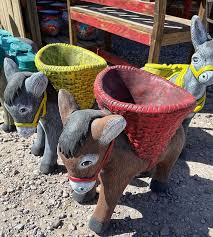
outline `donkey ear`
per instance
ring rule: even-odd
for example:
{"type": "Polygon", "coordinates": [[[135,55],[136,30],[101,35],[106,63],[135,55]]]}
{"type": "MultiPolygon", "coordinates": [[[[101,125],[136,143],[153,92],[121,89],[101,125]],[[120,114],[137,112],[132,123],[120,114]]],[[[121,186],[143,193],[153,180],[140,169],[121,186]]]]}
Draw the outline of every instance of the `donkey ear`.
{"type": "Polygon", "coordinates": [[[200,45],[201,45],[207,41],[208,41],[208,35],[206,30],[200,19],[197,15],[196,15],[192,17],[191,24],[191,36],[193,45],[196,50],[200,45]]]}
{"type": "Polygon", "coordinates": [[[25,80],[25,87],[27,92],[31,93],[36,97],[40,98],[46,89],[48,84],[48,80],[46,76],[41,72],[36,72],[38,73],[34,73],[29,77],[25,80]]]}
{"type": "Polygon", "coordinates": [[[92,136],[95,140],[99,140],[99,143],[103,145],[107,145],[108,144],[113,140],[125,129],[126,125],[126,121],[123,116],[117,115],[109,115],[102,118],[95,119],[92,123],[91,126],[91,130],[92,136]]]}
{"type": "Polygon", "coordinates": [[[79,107],[74,98],[69,92],[63,89],[60,89],[58,95],[58,102],[59,110],[61,118],[63,125],[66,123],[71,112],[72,113],[74,111],[79,109],[79,107]]]}
{"type": "Polygon", "coordinates": [[[19,72],[18,66],[17,65],[13,60],[9,58],[5,58],[4,61],[4,71],[7,81],[9,81],[11,77],[11,75],[12,75],[17,72],[19,72]]]}

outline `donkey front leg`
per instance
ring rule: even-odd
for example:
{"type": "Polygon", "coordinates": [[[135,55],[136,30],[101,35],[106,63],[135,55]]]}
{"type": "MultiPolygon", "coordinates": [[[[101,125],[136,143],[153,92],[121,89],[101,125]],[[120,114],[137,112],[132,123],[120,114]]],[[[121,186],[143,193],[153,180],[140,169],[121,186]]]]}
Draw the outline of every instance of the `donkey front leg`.
{"type": "Polygon", "coordinates": [[[43,156],[41,162],[40,167],[40,171],[44,174],[52,173],[56,168],[57,166],[57,149],[58,137],[59,137],[56,132],[53,128],[47,127],[49,128],[45,129],[45,147],[43,156]]]}
{"type": "Polygon", "coordinates": [[[175,136],[172,139],[166,151],[163,156],[161,161],[157,164],[156,169],[151,182],[150,187],[153,192],[158,192],[156,193],[162,192],[166,192],[168,188],[168,180],[170,173],[171,170],[178,158],[182,150],[185,143],[185,138],[184,129],[181,127],[177,132],[175,136]]]}
{"type": "Polygon", "coordinates": [[[100,190],[98,202],[95,210],[89,222],[89,228],[93,231],[99,234],[103,232],[108,228],[111,217],[116,206],[118,201],[127,185],[128,185],[134,176],[136,174],[129,176],[128,175],[126,171],[125,173],[126,170],[122,172],[116,171],[116,169],[113,171],[107,171],[105,170],[100,176],[100,190]]]}
{"type": "Polygon", "coordinates": [[[37,128],[37,137],[33,142],[33,144],[31,150],[32,154],[34,154],[36,156],[42,156],[44,154],[45,142],[45,134],[44,130],[41,125],[39,121],[37,128]]]}
{"type": "Polygon", "coordinates": [[[10,132],[14,132],[16,129],[16,127],[15,127],[13,119],[6,109],[3,103],[4,103],[3,100],[0,100],[3,110],[3,114],[4,122],[1,128],[2,128],[3,131],[8,133],[10,132]]]}

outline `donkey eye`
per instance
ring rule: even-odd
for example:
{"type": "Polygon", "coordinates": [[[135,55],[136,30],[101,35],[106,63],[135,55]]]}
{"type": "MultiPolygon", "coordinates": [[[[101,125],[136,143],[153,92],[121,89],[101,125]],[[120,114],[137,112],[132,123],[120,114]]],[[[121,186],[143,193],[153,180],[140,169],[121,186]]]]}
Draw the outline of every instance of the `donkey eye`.
{"type": "Polygon", "coordinates": [[[81,165],[82,167],[86,167],[92,164],[92,162],[90,161],[85,161],[81,163],[81,165]]]}
{"type": "Polygon", "coordinates": [[[193,57],[193,62],[195,63],[197,63],[201,60],[197,57],[193,57]]]}
{"type": "Polygon", "coordinates": [[[27,108],[23,107],[19,109],[20,113],[24,113],[27,112],[27,108]]]}
{"type": "Polygon", "coordinates": [[[205,81],[208,80],[208,74],[204,72],[205,73],[203,73],[199,76],[199,80],[203,81],[204,79],[205,81]]]}

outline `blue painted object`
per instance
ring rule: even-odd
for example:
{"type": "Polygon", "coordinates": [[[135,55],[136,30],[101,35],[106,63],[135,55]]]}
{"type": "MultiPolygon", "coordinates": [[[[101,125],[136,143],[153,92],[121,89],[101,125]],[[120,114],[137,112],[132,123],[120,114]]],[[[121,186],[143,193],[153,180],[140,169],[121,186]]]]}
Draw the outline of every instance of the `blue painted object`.
{"type": "Polygon", "coordinates": [[[29,44],[23,42],[18,38],[12,36],[11,33],[4,30],[0,29],[0,70],[2,69],[3,63],[5,57],[9,57],[13,59],[18,65],[20,70],[23,71],[37,72],[34,61],[35,55],[32,48],[29,44]]]}
{"type": "Polygon", "coordinates": [[[19,39],[12,36],[4,36],[6,37],[2,37],[2,44],[1,46],[7,55],[8,53],[9,55],[10,45],[13,43],[21,41],[19,39]]]}
{"type": "Polygon", "coordinates": [[[19,67],[20,70],[23,71],[29,71],[33,72],[37,71],[34,61],[35,55],[32,51],[32,47],[29,45],[23,42],[19,41],[12,44],[10,46],[9,56],[11,56],[15,61],[19,67]]]}
{"type": "Polygon", "coordinates": [[[0,29],[0,46],[2,43],[2,38],[8,36],[12,36],[10,32],[6,31],[7,30],[0,29]]]}

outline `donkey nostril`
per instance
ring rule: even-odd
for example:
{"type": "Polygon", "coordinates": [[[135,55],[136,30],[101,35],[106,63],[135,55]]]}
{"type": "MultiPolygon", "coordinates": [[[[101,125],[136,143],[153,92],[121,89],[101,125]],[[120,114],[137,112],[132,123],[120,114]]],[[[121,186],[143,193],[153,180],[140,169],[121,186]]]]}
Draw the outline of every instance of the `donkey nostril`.
{"type": "Polygon", "coordinates": [[[81,189],[79,190],[84,191],[84,188],[82,187],[79,188],[81,189]]]}

